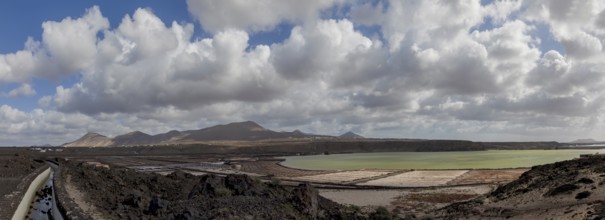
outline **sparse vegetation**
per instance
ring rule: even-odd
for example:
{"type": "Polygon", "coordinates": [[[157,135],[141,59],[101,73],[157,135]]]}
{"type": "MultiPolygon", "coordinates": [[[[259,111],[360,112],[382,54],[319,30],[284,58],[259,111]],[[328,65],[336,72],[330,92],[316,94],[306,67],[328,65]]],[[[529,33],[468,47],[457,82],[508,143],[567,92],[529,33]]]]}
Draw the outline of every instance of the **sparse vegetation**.
{"type": "Polygon", "coordinates": [[[394,217],[392,213],[388,211],[385,207],[379,206],[374,212],[369,215],[369,219],[374,220],[390,220],[394,219],[394,217]]]}
{"type": "Polygon", "coordinates": [[[544,195],[547,196],[555,196],[561,194],[570,193],[575,190],[580,188],[577,185],[573,184],[563,184],[549,191],[544,195]]]}
{"type": "Polygon", "coordinates": [[[591,194],[591,192],[585,191],[578,193],[575,198],[579,200],[582,199],[584,199],[590,196],[591,194]]]}
{"type": "Polygon", "coordinates": [[[462,201],[466,200],[471,199],[477,196],[476,194],[464,194],[442,193],[422,194],[418,194],[414,193],[415,194],[410,194],[406,196],[403,200],[409,200],[421,202],[436,203],[449,203],[462,201]]]}
{"type": "Polygon", "coordinates": [[[582,178],[579,180],[578,179],[578,183],[587,184],[591,184],[595,182],[593,180],[589,178],[584,177],[582,178]]]}

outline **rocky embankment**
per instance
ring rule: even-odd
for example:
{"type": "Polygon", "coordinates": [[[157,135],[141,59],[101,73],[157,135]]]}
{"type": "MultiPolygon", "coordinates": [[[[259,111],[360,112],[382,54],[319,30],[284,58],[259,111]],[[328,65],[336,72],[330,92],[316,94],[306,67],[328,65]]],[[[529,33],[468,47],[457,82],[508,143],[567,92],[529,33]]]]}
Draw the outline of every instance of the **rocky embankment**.
{"type": "MultiPolygon", "coordinates": [[[[154,174],[136,172],[128,169],[112,167],[111,169],[89,166],[73,162],[67,162],[60,165],[63,170],[62,177],[67,189],[71,184],[80,192],[85,194],[85,203],[92,204],[93,208],[82,208],[81,210],[95,210],[96,214],[84,211],[83,215],[96,216],[112,219],[317,219],[365,219],[385,213],[375,213],[368,215],[361,213],[357,207],[343,206],[319,196],[317,191],[309,185],[305,184],[292,188],[286,188],[276,183],[265,183],[245,175],[229,175],[222,177],[212,175],[196,176],[181,172],[176,172],[166,176],[154,174]]],[[[83,202],[73,202],[72,205],[83,202]]]]}
{"type": "Polygon", "coordinates": [[[501,219],[505,218],[520,219],[605,219],[605,157],[599,155],[533,167],[532,169],[525,173],[517,180],[502,186],[486,196],[466,202],[453,204],[437,211],[436,217],[446,219],[501,219]]]}

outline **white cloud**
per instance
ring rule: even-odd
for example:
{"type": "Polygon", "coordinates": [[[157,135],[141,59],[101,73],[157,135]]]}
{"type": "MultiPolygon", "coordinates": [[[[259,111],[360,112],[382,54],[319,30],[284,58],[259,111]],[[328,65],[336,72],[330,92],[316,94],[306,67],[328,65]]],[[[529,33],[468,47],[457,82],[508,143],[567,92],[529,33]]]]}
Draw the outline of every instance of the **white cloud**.
{"type": "Polygon", "coordinates": [[[382,2],[375,3],[377,4],[372,4],[372,2],[367,2],[362,4],[352,6],[350,14],[351,14],[351,19],[357,24],[362,25],[366,25],[370,26],[373,25],[377,25],[383,22],[383,10],[386,8],[382,2]]]}
{"type": "Polygon", "coordinates": [[[82,17],[44,23],[42,42],[28,40],[24,50],[0,56],[0,82],[15,82],[23,84],[14,95],[36,94],[28,83],[31,78],[53,78],[76,72],[82,75],[74,85],[57,86],[55,94],[38,99],[40,109],[24,112],[7,105],[0,107],[0,130],[23,135],[33,132],[56,143],[63,139],[72,139],[90,130],[112,135],[133,130],[157,133],[175,129],[191,129],[238,120],[254,120],[273,129],[301,129],[308,132],[336,134],[351,130],[362,132],[367,136],[393,136],[397,137],[541,140],[579,134],[597,134],[605,129],[599,116],[603,113],[603,93],[605,64],[602,48],[605,33],[602,29],[603,4],[598,1],[577,2],[545,1],[496,1],[483,7],[479,1],[350,1],[345,4],[341,1],[191,1],[187,2],[191,13],[211,35],[205,38],[193,38],[194,24],[172,22],[168,25],[148,9],[139,9],[123,18],[116,28],[111,28],[97,7],[90,8],[82,17]],[[292,23],[293,27],[285,40],[267,45],[249,45],[250,36],[259,31],[268,31],[282,22],[292,23]],[[565,51],[540,51],[542,42],[536,26],[545,24],[565,51]],[[352,9],[341,18],[320,18],[319,14],[330,8],[343,5],[352,9]],[[379,33],[366,33],[361,26],[377,26],[379,33]]]}
{"type": "Polygon", "coordinates": [[[555,38],[563,45],[567,54],[573,58],[583,59],[600,54],[602,55],[602,45],[601,41],[605,38],[605,31],[599,27],[600,16],[602,11],[605,10],[605,2],[598,0],[582,0],[554,1],[539,0],[535,1],[527,1],[525,7],[527,8],[523,14],[523,17],[530,21],[541,22],[547,24],[555,38]]]}
{"type": "Polygon", "coordinates": [[[103,17],[99,8],[95,6],[87,10],[85,15],[80,18],[74,19],[68,17],[59,22],[50,21],[42,23],[43,32],[42,36],[45,49],[50,53],[54,64],[58,65],[62,70],[67,72],[81,70],[86,68],[92,65],[97,52],[97,33],[102,30],[106,29],[110,26],[107,18],[103,17]]]}
{"type": "Polygon", "coordinates": [[[0,82],[6,83],[9,82],[26,82],[30,80],[41,68],[39,66],[44,64],[39,64],[47,61],[45,59],[40,57],[40,53],[36,53],[38,47],[34,41],[30,37],[26,44],[28,49],[19,51],[14,53],[0,55],[0,82]]]}
{"type": "Polygon", "coordinates": [[[591,57],[595,55],[602,54],[602,45],[600,40],[594,36],[586,33],[587,32],[578,32],[573,36],[561,39],[561,43],[562,43],[566,50],[566,54],[574,58],[587,58],[591,57]]]}
{"type": "Polygon", "coordinates": [[[148,9],[138,9],[132,17],[126,16],[116,30],[104,32],[106,37],[98,42],[100,49],[99,64],[84,71],[82,81],[70,88],[58,87],[54,100],[59,110],[70,112],[76,111],[92,114],[103,112],[135,112],[152,110],[156,107],[174,106],[183,109],[189,109],[218,102],[239,101],[255,102],[268,100],[279,95],[280,91],[284,89],[283,84],[269,63],[270,51],[269,47],[261,45],[247,51],[248,33],[231,29],[217,33],[213,38],[195,40],[191,41],[192,25],[173,22],[171,27],[167,27],[148,9]]]}
{"type": "Polygon", "coordinates": [[[403,41],[409,42],[413,42],[421,46],[425,43],[433,44],[434,43],[444,44],[449,43],[449,39],[455,39],[459,36],[468,33],[469,29],[482,23],[483,19],[480,1],[447,1],[431,0],[425,1],[403,0],[392,0],[388,2],[389,7],[385,13],[381,24],[383,32],[391,48],[395,49],[399,48],[403,41]]]}
{"type": "Polygon", "coordinates": [[[356,54],[365,54],[372,48],[372,41],[364,36],[360,33],[355,31],[351,22],[347,20],[335,21],[337,20],[327,20],[318,22],[312,25],[302,27],[298,26],[293,29],[289,38],[282,44],[277,44],[272,47],[273,53],[272,61],[277,71],[286,78],[291,79],[298,79],[313,78],[318,75],[324,75],[328,76],[333,74],[340,68],[339,64],[343,63],[347,63],[350,58],[356,54]]]}
{"type": "Polygon", "coordinates": [[[32,88],[30,84],[22,84],[22,85],[12,90],[7,93],[2,94],[2,96],[8,97],[11,98],[16,98],[24,96],[31,96],[36,95],[36,91],[32,88]]]}
{"type": "Polygon", "coordinates": [[[296,23],[310,21],[317,19],[321,11],[328,8],[342,0],[308,0],[304,1],[292,0],[266,0],[244,1],[240,0],[232,1],[192,0],[187,0],[188,9],[190,13],[196,17],[202,25],[205,30],[212,32],[217,32],[232,28],[259,31],[269,30],[282,22],[289,22],[296,23]]]}
{"type": "Polygon", "coordinates": [[[38,106],[41,107],[49,107],[51,105],[52,99],[54,97],[50,96],[45,96],[41,97],[38,101],[38,106]]]}
{"type": "Polygon", "coordinates": [[[7,105],[3,105],[1,106],[0,107],[0,118],[4,121],[12,122],[16,122],[23,121],[25,118],[26,120],[26,114],[20,111],[19,110],[7,105]]]}
{"type": "Polygon", "coordinates": [[[522,6],[523,1],[519,0],[502,0],[498,1],[495,1],[485,7],[484,10],[485,16],[492,18],[494,23],[502,23],[508,20],[510,15],[520,10],[522,6]]]}
{"type": "Polygon", "coordinates": [[[59,22],[50,21],[42,23],[43,33],[43,43],[35,41],[31,38],[28,38],[24,49],[10,54],[0,54],[0,83],[13,82],[27,82],[33,78],[40,78],[57,79],[61,77],[87,68],[94,64],[95,57],[97,52],[96,41],[98,32],[109,27],[109,23],[107,19],[103,17],[99,8],[96,6],[87,10],[83,17],[75,19],[68,17],[59,22]]]}

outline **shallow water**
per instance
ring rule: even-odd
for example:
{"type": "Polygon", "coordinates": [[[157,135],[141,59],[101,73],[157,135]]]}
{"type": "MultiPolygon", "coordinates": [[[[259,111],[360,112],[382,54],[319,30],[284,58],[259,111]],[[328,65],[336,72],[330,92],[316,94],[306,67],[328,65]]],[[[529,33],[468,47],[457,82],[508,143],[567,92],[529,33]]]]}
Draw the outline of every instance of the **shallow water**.
{"type": "Polygon", "coordinates": [[[605,149],[598,150],[500,150],[478,151],[434,152],[402,152],[368,153],[336,154],[328,155],[298,156],[282,157],[286,159],[282,164],[289,167],[304,169],[319,170],[334,170],[377,169],[482,169],[511,168],[528,167],[576,158],[583,154],[605,153],[605,149]]]}

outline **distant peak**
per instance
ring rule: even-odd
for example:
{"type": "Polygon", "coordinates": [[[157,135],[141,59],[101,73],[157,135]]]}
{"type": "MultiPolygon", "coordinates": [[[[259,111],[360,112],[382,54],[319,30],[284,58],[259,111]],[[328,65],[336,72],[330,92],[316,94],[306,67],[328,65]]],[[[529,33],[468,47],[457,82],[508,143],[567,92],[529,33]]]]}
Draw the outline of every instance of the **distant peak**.
{"type": "Polygon", "coordinates": [[[80,146],[94,147],[107,146],[111,145],[111,139],[103,135],[93,132],[89,132],[85,134],[85,135],[78,139],[72,142],[64,144],[63,146],[71,147],[80,146]]]}
{"type": "Polygon", "coordinates": [[[595,141],[597,140],[590,138],[586,138],[588,139],[578,139],[571,142],[572,143],[595,143],[599,141],[595,141]]]}
{"type": "Polygon", "coordinates": [[[88,132],[82,137],[97,137],[95,136],[107,137],[104,135],[102,135],[98,133],[94,132],[88,132]]]}
{"type": "Polygon", "coordinates": [[[140,131],[134,131],[126,134],[127,135],[149,135],[145,133],[140,131]]]}
{"type": "Polygon", "coordinates": [[[265,128],[253,121],[246,121],[242,122],[236,122],[225,125],[223,126],[228,127],[241,128],[249,130],[265,130],[265,128]]]}
{"type": "Polygon", "coordinates": [[[347,132],[339,136],[340,138],[344,138],[359,139],[363,139],[364,137],[355,133],[351,131],[347,132]]]}
{"type": "Polygon", "coordinates": [[[261,126],[257,123],[253,121],[245,121],[243,122],[236,122],[228,124],[229,125],[235,125],[248,126],[261,127],[263,126],[261,126]]]}

